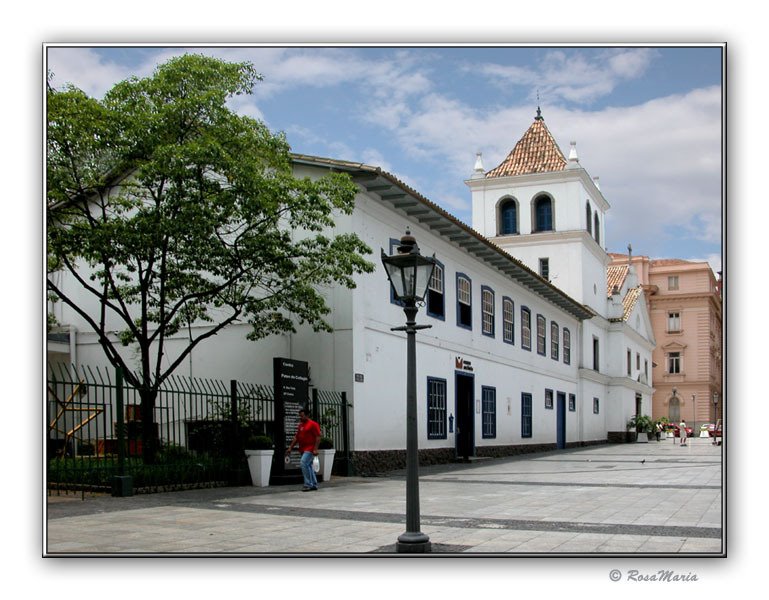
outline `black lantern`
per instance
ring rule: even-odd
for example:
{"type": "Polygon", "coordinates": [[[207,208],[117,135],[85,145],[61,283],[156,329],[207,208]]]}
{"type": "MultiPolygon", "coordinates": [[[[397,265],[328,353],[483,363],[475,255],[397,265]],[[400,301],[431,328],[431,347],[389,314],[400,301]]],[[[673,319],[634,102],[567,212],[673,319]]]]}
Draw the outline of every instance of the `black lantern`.
{"type": "Polygon", "coordinates": [[[405,306],[423,302],[431,278],[436,264],[434,257],[425,257],[421,255],[415,239],[407,228],[406,234],[401,238],[397,254],[388,256],[382,250],[381,259],[384,266],[396,300],[401,301],[405,306]]]}
{"type": "Polygon", "coordinates": [[[420,530],[419,486],[418,469],[418,438],[416,392],[416,347],[415,334],[419,330],[431,327],[427,325],[417,325],[415,320],[418,309],[418,305],[422,303],[436,264],[434,256],[429,258],[421,256],[415,239],[408,230],[401,239],[397,254],[388,257],[382,249],[382,260],[396,300],[402,303],[406,319],[405,326],[392,328],[393,331],[404,331],[407,335],[406,414],[407,419],[406,452],[407,472],[406,489],[406,531],[398,537],[396,548],[398,553],[431,553],[429,537],[420,530]]]}

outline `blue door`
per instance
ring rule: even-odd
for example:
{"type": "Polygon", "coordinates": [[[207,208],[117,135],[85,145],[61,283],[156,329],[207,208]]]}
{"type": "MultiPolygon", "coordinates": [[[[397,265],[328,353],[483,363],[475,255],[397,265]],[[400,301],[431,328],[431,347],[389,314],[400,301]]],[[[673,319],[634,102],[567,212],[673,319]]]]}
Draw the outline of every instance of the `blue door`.
{"type": "Polygon", "coordinates": [[[557,392],[557,449],[564,449],[566,446],[566,396],[564,392],[557,392]]]}

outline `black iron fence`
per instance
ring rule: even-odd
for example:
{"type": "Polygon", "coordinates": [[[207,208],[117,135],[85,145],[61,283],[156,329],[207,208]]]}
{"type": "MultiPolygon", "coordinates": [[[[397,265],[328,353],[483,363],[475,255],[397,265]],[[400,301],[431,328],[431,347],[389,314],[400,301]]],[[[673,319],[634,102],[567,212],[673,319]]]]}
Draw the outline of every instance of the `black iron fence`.
{"type": "MultiPolygon", "coordinates": [[[[130,476],[135,491],[153,491],[248,483],[248,473],[242,448],[250,435],[274,436],[276,431],[274,391],[272,387],[254,383],[171,376],[163,386],[154,403],[152,419],[144,419],[138,390],[124,381],[119,370],[49,363],[47,387],[47,479],[49,490],[111,491],[117,477],[130,476]],[[143,446],[148,435],[157,441],[157,452],[151,464],[145,464],[143,446]]],[[[312,390],[312,412],[321,424],[323,436],[330,439],[337,452],[335,472],[345,475],[349,464],[349,439],[348,408],[345,393],[312,390]]]]}

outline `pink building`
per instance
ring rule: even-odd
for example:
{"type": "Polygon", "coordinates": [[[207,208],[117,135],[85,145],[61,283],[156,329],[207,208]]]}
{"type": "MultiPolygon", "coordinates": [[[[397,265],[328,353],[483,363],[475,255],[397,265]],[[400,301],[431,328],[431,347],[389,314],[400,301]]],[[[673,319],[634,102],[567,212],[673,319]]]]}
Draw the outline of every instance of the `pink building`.
{"type": "MultiPolygon", "coordinates": [[[[643,256],[632,256],[631,261],[638,277],[645,290],[652,327],[657,344],[653,352],[652,383],[654,390],[652,401],[652,418],[666,417],[674,423],[684,419],[689,426],[696,427],[704,423],[714,423],[723,416],[722,363],[722,310],[721,281],[716,279],[708,263],[673,259],[652,260],[643,256]]],[[[628,265],[628,255],[610,254],[613,266],[628,265]]]]}

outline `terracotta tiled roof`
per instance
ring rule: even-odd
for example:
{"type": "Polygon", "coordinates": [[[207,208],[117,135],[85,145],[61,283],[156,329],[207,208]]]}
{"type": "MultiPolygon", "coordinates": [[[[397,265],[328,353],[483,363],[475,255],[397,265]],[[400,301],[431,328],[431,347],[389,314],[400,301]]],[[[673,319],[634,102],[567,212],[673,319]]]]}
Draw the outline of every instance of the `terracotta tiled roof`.
{"type": "Polygon", "coordinates": [[[543,119],[537,118],[504,161],[486,174],[486,178],[520,175],[525,174],[550,172],[564,170],[567,164],[565,157],[547,128],[543,119]]]}
{"type": "Polygon", "coordinates": [[[607,295],[609,298],[612,294],[612,291],[615,286],[621,290],[623,284],[628,273],[628,264],[623,265],[610,265],[607,269],[607,295]]]}
{"type": "Polygon", "coordinates": [[[623,321],[627,321],[629,317],[641,294],[642,288],[639,286],[629,290],[623,299],[623,321]]]}

